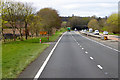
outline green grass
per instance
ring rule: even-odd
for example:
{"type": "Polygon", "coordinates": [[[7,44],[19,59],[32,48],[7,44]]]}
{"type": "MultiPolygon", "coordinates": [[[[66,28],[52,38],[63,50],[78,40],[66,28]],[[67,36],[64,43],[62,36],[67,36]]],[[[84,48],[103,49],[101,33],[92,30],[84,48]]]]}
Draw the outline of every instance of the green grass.
{"type": "Polygon", "coordinates": [[[3,70],[2,75],[2,77],[5,78],[16,78],[26,67],[40,55],[40,53],[44,51],[49,45],[50,44],[43,44],[45,43],[41,44],[39,43],[39,39],[41,38],[43,42],[49,42],[54,41],[63,33],[61,32],[65,32],[65,29],[61,29],[60,31],[57,31],[54,35],[50,36],[50,37],[49,41],[48,41],[46,37],[35,38],[27,40],[21,41],[17,41],[5,43],[2,44],[2,72],[3,70]]]}
{"type": "Polygon", "coordinates": [[[2,77],[5,78],[13,78],[17,77],[17,76],[27,65],[31,63],[31,61],[33,61],[45,48],[49,46],[48,44],[32,43],[16,42],[18,43],[8,43],[3,45],[2,48],[3,49],[2,56],[2,68],[3,72],[2,77]]]}
{"type": "Polygon", "coordinates": [[[1,80],[2,76],[2,41],[0,41],[0,80],[1,80]]]}
{"type": "Polygon", "coordinates": [[[114,35],[119,36],[120,34],[108,33],[110,35],[114,35]]]}

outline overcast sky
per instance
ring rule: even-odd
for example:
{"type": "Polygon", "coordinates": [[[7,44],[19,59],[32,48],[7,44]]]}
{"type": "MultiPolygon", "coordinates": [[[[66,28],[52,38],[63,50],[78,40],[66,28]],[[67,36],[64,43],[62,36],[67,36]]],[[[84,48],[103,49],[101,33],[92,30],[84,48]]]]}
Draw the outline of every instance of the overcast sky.
{"type": "Polygon", "coordinates": [[[16,1],[32,3],[34,4],[32,6],[36,8],[36,11],[40,10],[42,8],[49,7],[57,10],[61,17],[62,16],[72,16],[73,13],[76,16],[90,16],[95,15],[99,17],[109,16],[109,15],[113,13],[117,13],[118,11],[118,4],[119,0],[14,0],[16,1]]]}

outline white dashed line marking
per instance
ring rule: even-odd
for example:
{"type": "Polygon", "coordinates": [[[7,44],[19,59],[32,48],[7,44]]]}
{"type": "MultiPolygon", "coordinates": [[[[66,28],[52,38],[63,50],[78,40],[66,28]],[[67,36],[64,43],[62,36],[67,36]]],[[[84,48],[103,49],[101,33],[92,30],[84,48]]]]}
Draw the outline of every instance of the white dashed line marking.
{"type": "Polygon", "coordinates": [[[93,60],[95,58],[91,57],[89,58],[93,60]]]}
{"type": "Polygon", "coordinates": [[[80,45],[75,38],[71,35],[77,44],[80,45]]]}
{"type": "Polygon", "coordinates": [[[109,73],[105,72],[106,75],[109,73]]]}
{"type": "Polygon", "coordinates": [[[83,47],[82,49],[84,49],[83,47]]]}
{"type": "Polygon", "coordinates": [[[87,50],[85,53],[88,54],[87,50]]]}
{"type": "Polygon", "coordinates": [[[98,66],[98,68],[102,69],[104,68],[100,65],[96,65],[98,66]]]}

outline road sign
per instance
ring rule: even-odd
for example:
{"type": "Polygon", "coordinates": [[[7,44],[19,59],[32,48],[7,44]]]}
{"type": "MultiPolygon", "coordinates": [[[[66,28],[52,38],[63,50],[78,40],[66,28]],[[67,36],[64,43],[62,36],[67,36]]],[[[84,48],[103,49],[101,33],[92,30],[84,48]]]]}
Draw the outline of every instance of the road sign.
{"type": "Polygon", "coordinates": [[[40,31],[40,34],[43,35],[43,34],[46,35],[48,33],[45,31],[40,31]]]}

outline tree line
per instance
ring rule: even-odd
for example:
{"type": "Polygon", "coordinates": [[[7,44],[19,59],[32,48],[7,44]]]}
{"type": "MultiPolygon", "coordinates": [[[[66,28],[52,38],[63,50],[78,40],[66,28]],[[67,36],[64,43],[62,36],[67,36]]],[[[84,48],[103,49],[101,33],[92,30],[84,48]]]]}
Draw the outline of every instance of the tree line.
{"type": "Polygon", "coordinates": [[[55,9],[49,8],[44,8],[40,10],[37,12],[36,12],[34,7],[32,7],[30,3],[26,3],[18,2],[8,1],[10,2],[2,2],[2,10],[1,14],[2,18],[2,33],[4,37],[4,35],[3,30],[7,28],[8,30],[8,26],[5,25],[8,24],[9,24],[11,29],[12,29],[13,33],[14,40],[16,40],[16,33],[15,35],[16,29],[18,30],[20,35],[20,39],[23,40],[23,31],[22,33],[23,29],[25,34],[25,39],[27,39],[30,31],[32,37],[35,33],[37,37],[38,35],[39,37],[39,32],[42,31],[46,31],[50,36],[53,32],[52,33],[53,29],[59,29],[60,27],[61,21],[58,13],[55,9]]]}
{"type": "Polygon", "coordinates": [[[120,17],[120,15],[118,13],[114,13],[112,14],[108,17],[106,16],[102,18],[100,17],[98,17],[94,15],[90,17],[85,17],[75,16],[69,17],[68,21],[66,22],[65,20],[61,25],[61,26],[66,27],[67,26],[71,26],[72,29],[77,28],[79,28],[79,30],[88,28],[92,28],[93,30],[97,30],[96,29],[102,32],[104,31],[108,31],[108,32],[116,34],[116,33],[120,34],[120,33],[119,29],[120,31],[119,23],[120,19],[119,21],[120,17]]]}
{"type": "Polygon", "coordinates": [[[108,32],[116,34],[117,32],[119,35],[120,31],[119,32],[120,28],[118,24],[118,13],[114,13],[112,14],[107,18],[94,18],[89,21],[88,26],[89,28],[93,28],[95,30],[96,29],[102,32],[104,31],[108,31],[108,32]]]}

